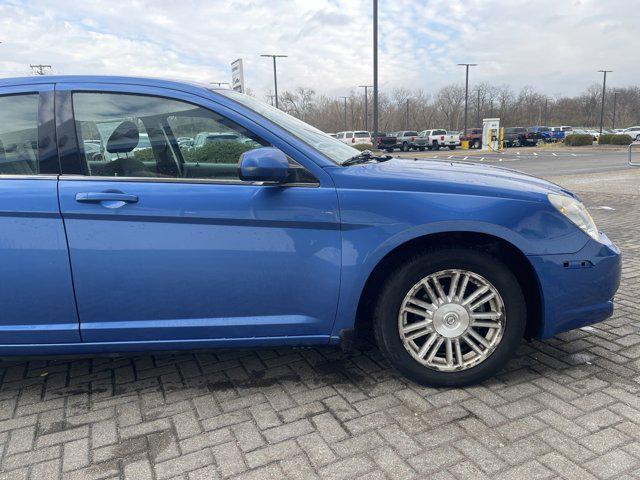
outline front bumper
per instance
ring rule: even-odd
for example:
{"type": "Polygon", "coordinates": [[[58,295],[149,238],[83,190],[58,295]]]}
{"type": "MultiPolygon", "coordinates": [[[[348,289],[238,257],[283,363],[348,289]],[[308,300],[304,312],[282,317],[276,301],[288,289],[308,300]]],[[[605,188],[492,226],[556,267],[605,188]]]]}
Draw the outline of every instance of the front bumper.
{"type": "Polygon", "coordinates": [[[549,338],[558,333],[602,321],[611,316],[613,312],[613,298],[619,286],[621,273],[621,257],[619,249],[601,232],[601,243],[591,240],[576,254],[531,256],[528,257],[538,277],[542,300],[542,325],[536,335],[539,339],[549,338]]]}

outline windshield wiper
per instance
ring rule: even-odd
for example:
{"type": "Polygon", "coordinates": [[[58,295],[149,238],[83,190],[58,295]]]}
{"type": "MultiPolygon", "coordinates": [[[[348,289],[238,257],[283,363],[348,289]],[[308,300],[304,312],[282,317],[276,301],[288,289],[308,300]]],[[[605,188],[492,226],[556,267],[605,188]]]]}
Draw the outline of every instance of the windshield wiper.
{"type": "Polygon", "coordinates": [[[380,162],[388,161],[394,157],[387,155],[377,155],[373,154],[370,150],[365,150],[359,154],[354,156],[342,163],[342,166],[348,166],[357,164],[364,163],[374,160],[380,162]]]}

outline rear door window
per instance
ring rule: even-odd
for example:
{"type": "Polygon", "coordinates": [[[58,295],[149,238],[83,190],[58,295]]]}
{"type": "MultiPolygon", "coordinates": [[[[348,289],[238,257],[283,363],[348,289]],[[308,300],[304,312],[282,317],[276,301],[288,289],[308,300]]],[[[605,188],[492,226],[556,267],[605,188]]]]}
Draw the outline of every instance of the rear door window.
{"type": "Polygon", "coordinates": [[[39,94],[19,94],[0,97],[0,174],[9,175],[35,175],[39,174],[38,159],[38,116],[39,94]]]}

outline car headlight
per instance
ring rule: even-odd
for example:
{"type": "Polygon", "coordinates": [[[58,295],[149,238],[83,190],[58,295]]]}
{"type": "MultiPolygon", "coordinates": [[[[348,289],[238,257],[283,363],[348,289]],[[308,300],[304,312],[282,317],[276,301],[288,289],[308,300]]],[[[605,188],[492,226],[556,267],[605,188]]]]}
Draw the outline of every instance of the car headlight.
{"type": "Polygon", "coordinates": [[[565,216],[573,223],[595,240],[599,242],[600,236],[596,224],[586,208],[582,203],[574,198],[564,195],[550,193],[548,196],[550,203],[561,213],[565,216]]]}

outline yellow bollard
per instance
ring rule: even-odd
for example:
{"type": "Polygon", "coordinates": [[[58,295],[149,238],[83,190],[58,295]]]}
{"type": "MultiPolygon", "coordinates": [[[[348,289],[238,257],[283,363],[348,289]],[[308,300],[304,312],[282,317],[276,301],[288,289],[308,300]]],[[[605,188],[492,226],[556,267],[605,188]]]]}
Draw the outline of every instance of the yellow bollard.
{"type": "Polygon", "coordinates": [[[469,148],[469,141],[467,140],[462,140],[461,143],[461,148],[465,150],[468,150],[469,148]]]}

